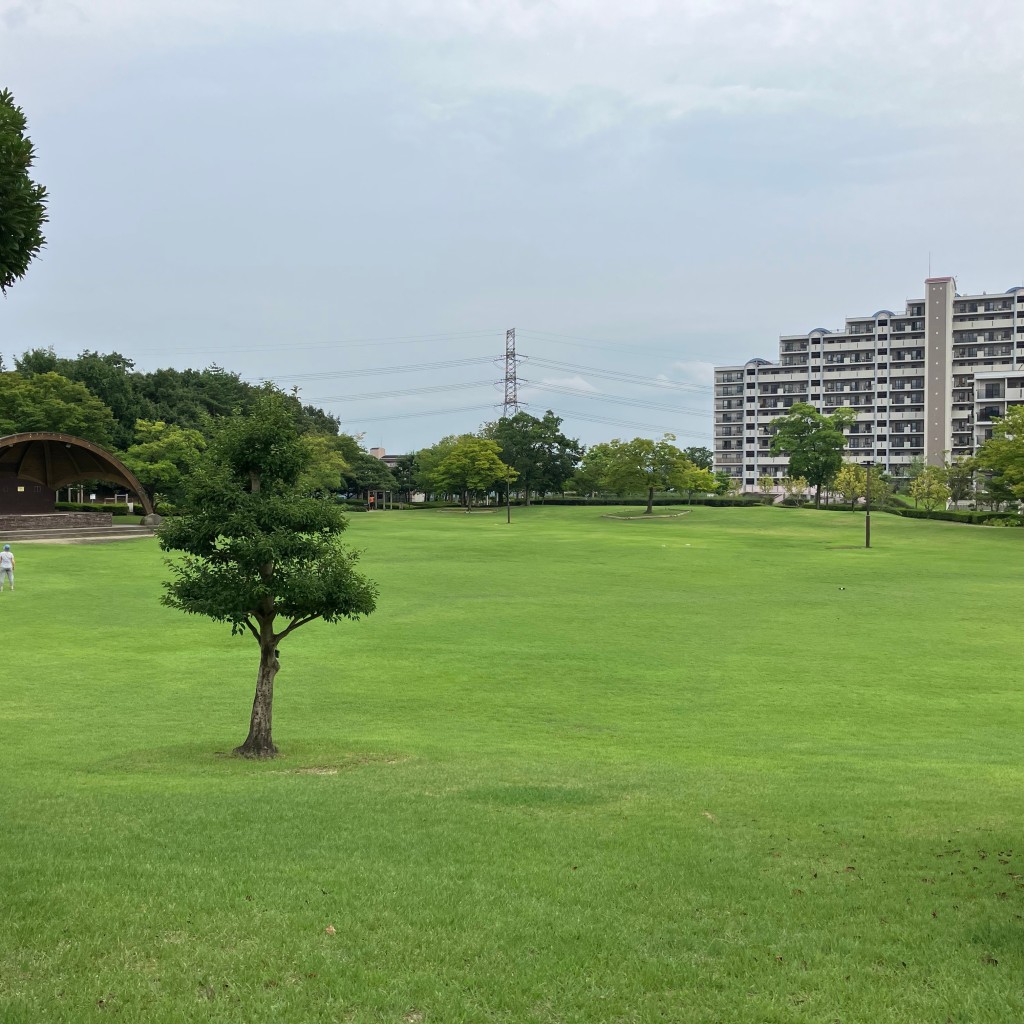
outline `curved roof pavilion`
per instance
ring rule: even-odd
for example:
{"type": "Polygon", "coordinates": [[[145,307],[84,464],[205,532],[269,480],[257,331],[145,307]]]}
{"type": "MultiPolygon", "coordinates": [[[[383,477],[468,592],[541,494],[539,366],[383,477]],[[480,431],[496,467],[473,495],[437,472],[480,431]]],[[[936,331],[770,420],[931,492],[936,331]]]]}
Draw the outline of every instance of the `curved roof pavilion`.
{"type": "Polygon", "coordinates": [[[152,504],[137,478],[118,458],[95,443],[75,436],[58,433],[37,431],[19,433],[0,437],[0,477],[15,477],[43,485],[56,491],[71,484],[91,480],[98,480],[121,486],[137,496],[147,515],[153,514],[152,504]]]}

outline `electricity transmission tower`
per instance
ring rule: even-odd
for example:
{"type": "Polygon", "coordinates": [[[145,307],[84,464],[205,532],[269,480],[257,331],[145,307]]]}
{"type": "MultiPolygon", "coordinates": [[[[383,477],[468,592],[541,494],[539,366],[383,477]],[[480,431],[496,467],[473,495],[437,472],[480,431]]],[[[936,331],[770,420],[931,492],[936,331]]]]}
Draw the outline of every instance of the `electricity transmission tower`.
{"type": "Polygon", "coordinates": [[[505,370],[504,383],[504,396],[502,412],[503,418],[513,415],[519,411],[517,371],[518,358],[516,354],[516,328],[506,330],[505,370]]]}

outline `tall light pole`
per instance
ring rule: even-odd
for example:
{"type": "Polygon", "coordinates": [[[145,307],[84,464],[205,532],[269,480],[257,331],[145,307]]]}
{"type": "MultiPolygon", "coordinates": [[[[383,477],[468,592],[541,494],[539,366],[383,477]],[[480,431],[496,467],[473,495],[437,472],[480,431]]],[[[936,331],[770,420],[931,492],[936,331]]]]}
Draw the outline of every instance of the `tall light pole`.
{"type": "Polygon", "coordinates": [[[871,509],[870,502],[870,492],[871,470],[875,463],[869,460],[862,463],[866,471],[866,493],[865,497],[866,505],[865,534],[865,548],[869,549],[871,545],[870,540],[870,513],[871,509]]]}

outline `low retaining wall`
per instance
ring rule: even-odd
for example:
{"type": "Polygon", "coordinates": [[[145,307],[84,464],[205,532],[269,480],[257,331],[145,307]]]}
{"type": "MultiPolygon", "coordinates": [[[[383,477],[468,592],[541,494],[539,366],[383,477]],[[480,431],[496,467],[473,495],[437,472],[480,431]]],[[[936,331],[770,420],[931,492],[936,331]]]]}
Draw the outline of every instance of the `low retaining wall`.
{"type": "Polygon", "coordinates": [[[17,530],[21,531],[63,529],[83,529],[108,526],[112,526],[112,514],[108,512],[58,512],[45,514],[0,514],[0,532],[17,530]]]}

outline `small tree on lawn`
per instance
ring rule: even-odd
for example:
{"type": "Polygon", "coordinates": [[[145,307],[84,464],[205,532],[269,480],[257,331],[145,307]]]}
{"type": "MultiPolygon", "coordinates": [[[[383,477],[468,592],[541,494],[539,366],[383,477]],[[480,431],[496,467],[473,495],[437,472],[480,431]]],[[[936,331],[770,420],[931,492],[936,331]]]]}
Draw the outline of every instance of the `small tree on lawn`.
{"type": "Polygon", "coordinates": [[[713,472],[713,476],[715,481],[715,485],[713,493],[719,496],[727,496],[737,491],[740,485],[737,479],[730,474],[727,470],[720,469],[713,472]]]}
{"type": "Polygon", "coordinates": [[[870,475],[870,501],[872,510],[883,507],[889,500],[895,488],[891,477],[883,465],[872,465],[866,469],[866,473],[870,475]]]}
{"type": "Polygon", "coordinates": [[[467,510],[471,508],[473,496],[478,493],[488,491],[499,483],[509,483],[517,478],[516,471],[501,461],[498,454],[500,450],[498,443],[492,440],[465,434],[457,440],[437,464],[433,472],[435,485],[438,489],[460,494],[467,510]]]}
{"type": "Polygon", "coordinates": [[[615,439],[609,443],[609,458],[605,471],[605,481],[610,488],[620,494],[647,491],[647,506],[644,515],[653,514],[653,498],[656,489],[686,491],[711,490],[715,485],[715,478],[709,471],[696,467],[673,443],[673,435],[665,435],[659,442],[639,437],[626,442],[615,439]]]}
{"type": "Polygon", "coordinates": [[[950,491],[950,499],[957,503],[968,499],[974,494],[974,481],[976,469],[976,461],[970,457],[962,457],[955,460],[946,467],[946,481],[950,491]]]}
{"type": "Polygon", "coordinates": [[[273,687],[279,664],[279,645],[291,632],[317,619],[332,623],[346,617],[354,620],[375,610],[376,586],[354,570],[357,555],[342,548],[338,539],[347,522],[332,502],[298,493],[295,485],[316,455],[298,431],[295,419],[280,393],[268,389],[255,401],[249,414],[226,418],[217,429],[200,469],[189,479],[180,515],[163,522],[158,536],[163,550],[182,554],[178,561],[168,561],[173,575],[162,601],[170,607],[230,624],[233,634],[249,633],[259,644],[260,660],[248,737],[234,752],[252,758],[273,757],[277,752],[272,736],[273,687]]]}
{"type": "Polygon", "coordinates": [[[942,467],[929,465],[911,482],[910,495],[923,506],[930,517],[930,513],[948,500],[950,492],[946,480],[946,470],[942,467]]]}
{"type": "Polygon", "coordinates": [[[833,484],[834,489],[842,496],[844,502],[853,505],[865,494],[865,468],[854,463],[844,463],[836,475],[833,484]]]}
{"type": "Polygon", "coordinates": [[[808,403],[794,403],[789,413],[775,420],[772,426],[774,434],[771,444],[773,454],[786,454],[789,458],[788,472],[791,477],[804,476],[815,489],[815,506],[820,507],[821,489],[830,484],[843,464],[842,454],[846,443],[844,428],[854,423],[856,414],[851,408],[838,408],[830,415],[824,415],[808,403]]]}
{"type": "Polygon", "coordinates": [[[786,499],[802,503],[806,496],[806,492],[809,485],[807,479],[801,476],[788,476],[781,479],[781,483],[786,499]]]}
{"type": "Polygon", "coordinates": [[[758,480],[758,486],[764,496],[767,497],[772,494],[776,486],[776,479],[770,475],[764,474],[758,480]]]}

